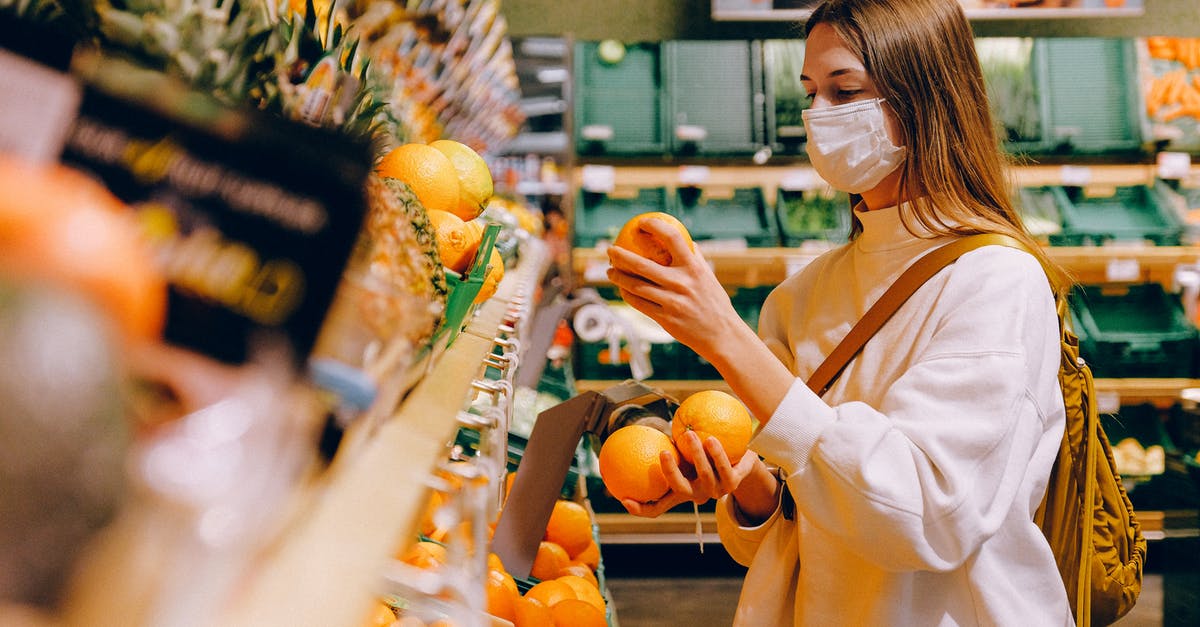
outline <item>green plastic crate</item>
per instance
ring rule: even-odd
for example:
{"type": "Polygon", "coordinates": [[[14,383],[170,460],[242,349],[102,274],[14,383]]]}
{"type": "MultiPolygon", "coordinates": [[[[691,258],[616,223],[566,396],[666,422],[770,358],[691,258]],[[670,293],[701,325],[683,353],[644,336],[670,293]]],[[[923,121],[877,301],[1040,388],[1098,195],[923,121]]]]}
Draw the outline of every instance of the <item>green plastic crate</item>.
{"type": "Polygon", "coordinates": [[[659,44],[627,44],[624,57],[617,63],[609,64],[599,58],[597,42],[578,43],[575,50],[575,132],[577,153],[588,155],[612,154],[616,155],[663,154],[668,150],[666,115],[659,44]],[[590,139],[597,130],[608,138],[590,139]]]}
{"type": "Polygon", "coordinates": [[[760,187],[734,189],[729,197],[710,197],[704,189],[695,187],[678,187],[675,194],[677,214],[695,240],[718,239],[744,239],[749,247],[770,247],[779,246],[781,242],[777,221],[773,211],[768,212],[763,191],[760,187]]]}
{"type": "Polygon", "coordinates": [[[776,193],[776,216],[783,246],[797,246],[806,241],[826,241],[834,243],[846,243],[850,232],[850,210],[848,197],[844,194],[838,193],[832,197],[815,191],[797,191],[778,189],[776,193]]]}
{"type": "MultiPolygon", "coordinates": [[[[506,465],[509,472],[515,472],[518,468],[526,450],[528,439],[517,434],[509,433],[507,438],[506,455],[506,465]]],[[[560,491],[560,497],[566,499],[574,498],[578,490],[579,478],[584,474],[577,455],[569,466],[560,491]]],[[[477,431],[460,426],[455,439],[455,445],[472,455],[478,451],[480,433],[477,431]]]]}
{"type": "Polygon", "coordinates": [[[461,275],[449,269],[445,270],[448,292],[445,314],[442,324],[436,332],[433,340],[435,344],[444,336],[448,345],[454,341],[467,322],[476,305],[474,301],[481,289],[485,278],[492,251],[502,226],[497,223],[491,223],[485,229],[475,257],[466,273],[461,275]]]}
{"type": "Polygon", "coordinates": [[[674,154],[697,154],[704,155],[753,153],[764,146],[764,113],[760,104],[763,100],[760,41],[672,41],[663,44],[668,80],[668,140],[674,154]],[[680,126],[691,126],[703,128],[707,135],[702,139],[694,141],[679,136],[680,126]]]}
{"type": "MultiPolygon", "coordinates": [[[[628,358],[620,353],[628,350],[626,344],[622,341],[616,361],[612,361],[609,344],[605,342],[590,343],[578,342],[576,347],[575,371],[580,379],[593,380],[624,380],[633,377],[628,358]]],[[[698,357],[692,350],[676,342],[650,344],[649,362],[653,369],[652,379],[692,379],[698,357]]]]}
{"type": "Polygon", "coordinates": [[[1058,237],[1063,230],[1060,200],[1063,196],[1056,187],[1050,186],[1020,188],[1015,201],[1018,210],[1021,214],[1025,227],[1035,238],[1044,243],[1049,241],[1053,237],[1058,237]]]}
{"type": "Polygon", "coordinates": [[[781,154],[800,154],[804,152],[803,145],[806,135],[801,113],[808,107],[807,94],[800,80],[800,76],[805,50],[805,41],[801,39],[764,41],[762,46],[764,75],[766,139],[774,152],[781,154]]]}
{"type": "Polygon", "coordinates": [[[575,245],[581,247],[594,247],[601,240],[611,241],[615,239],[621,227],[630,219],[642,213],[651,212],[674,213],[669,209],[667,188],[641,188],[632,198],[615,197],[607,194],[583,190],[579,192],[575,213],[575,245]]]}
{"type": "Polygon", "coordinates": [[[1136,57],[1133,38],[1048,38],[1037,40],[1034,52],[1037,62],[1046,148],[1058,152],[1088,153],[1135,152],[1142,149],[1141,119],[1139,102],[1136,57]]]}
{"type": "Polygon", "coordinates": [[[1060,246],[1101,245],[1111,241],[1126,241],[1149,242],[1161,246],[1180,245],[1184,229],[1178,217],[1162,194],[1162,190],[1149,186],[1126,186],[1117,188],[1111,197],[1086,197],[1082,188],[1052,187],[1062,214],[1062,228],[1060,233],[1049,237],[1050,244],[1060,246]]]}
{"type": "Polygon", "coordinates": [[[1077,286],[1071,296],[1074,327],[1079,337],[1081,355],[1091,366],[1094,376],[1108,378],[1132,378],[1143,377],[1190,378],[1196,375],[1196,353],[1200,338],[1196,328],[1187,318],[1177,296],[1167,293],[1159,283],[1077,286]]]}
{"type": "Polygon", "coordinates": [[[1144,447],[1159,445],[1168,453],[1176,453],[1177,449],[1167,431],[1159,410],[1152,404],[1122,405],[1116,415],[1101,414],[1101,424],[1112,446],[1127,438],[1134,438],[1144,447]]]}

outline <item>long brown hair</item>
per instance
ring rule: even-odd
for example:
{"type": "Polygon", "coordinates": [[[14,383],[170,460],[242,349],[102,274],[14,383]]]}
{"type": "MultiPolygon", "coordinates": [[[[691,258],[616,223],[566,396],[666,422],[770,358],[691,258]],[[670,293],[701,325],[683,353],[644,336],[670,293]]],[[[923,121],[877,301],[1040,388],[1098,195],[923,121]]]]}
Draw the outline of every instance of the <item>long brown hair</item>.
{"type": "MultiPolygon", "coordinates": [[[[925,229],[936,233],[966,235],[984,232],[1004,233],[1025,243],[1045,268],[1056,295],[1070,288],[1070,278],[1045,253],[1028,233],[1011,198],[1012,185],[991,112],[970,26],[958,0],[827,0],[815,9],[805,27],[806,37],[817,24],[828,24],[863,61],[866,71],[898,119],[908,154],[901,174],[900,187],[912,200],[913,216],[925,229]]],[[[861,232],[861,223],[853,221],[852,239],[861,232]]]]}

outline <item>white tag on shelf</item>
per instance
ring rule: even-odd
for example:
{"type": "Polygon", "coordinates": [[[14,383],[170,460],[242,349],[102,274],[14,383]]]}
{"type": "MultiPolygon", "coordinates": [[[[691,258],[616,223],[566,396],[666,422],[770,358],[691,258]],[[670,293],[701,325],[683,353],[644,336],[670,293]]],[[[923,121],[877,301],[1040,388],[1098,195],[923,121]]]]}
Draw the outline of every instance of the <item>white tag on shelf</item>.
{"type": "Polygon", "coordinates": [[[580,132],[583,139],[591,141],[611,141],[614,136],[614,130],[611,126],[603,125],[587,125],[582,127],[580,132]]]}
{"type": "Polygon", "coordinates": [[[1092,179],[1092,171],[1090,167],[1084,166],[1063,165],[1060,170],[1060,176],[1061,184],[1065,186],[1072,186],[1083,187],[1089,185],[1092,179]]]}
{"type": "Polygon", "coordinates": [[[69,76],[17,55],[0,49],[0,85],[5,86],[0,91],[0,153],[11,153],[35,162],[52,162],[58,160],[79,107],[81,92],[79,85],[69,76]]]}
{"type": "Polygon", "coordinates": [[[805,191],[815,189],[821,186],[821,179],[816,175],[814,170],[801,168],[787,171],[784,175],[780,183],[780,188],[786,191],[805,191]]]}
{"type": "Polygon", "coordinates": [[[1106,280],[1113,282],[1126,282],[1138,280],[1141,275],[1141,271],[1140,264],[1137,259],[1119,259],[1113,258],[1106,265],[1106,280]]]}
{"type": "Polygon", "coordinates": [[[681,124],[676,126],[675,131],[676,138],[681,141],[688,142],[699,142],[705,140],[708,133],[706,128],[697,125],[681,124]]]}
{"type": "Polygon", "coordinates": [[[706,183],[710,180],[711,174],[711,169],[707,166],[681,166],[679,169],[679,184],[682,186],[698,186],[706,183]]]}
{"type": "Polygon", "coordinates": [[[1115,391],[1096,391],[1096,399],[1097,409],[1100,414],[1115,414],[1119,412],[1121,405],[1121,398],[1119,393],[1115,391]]]}
{"type": "Polygon", "coordinates": [[[605,261],[592,260],[587,262],[584,269],[584,278],[586,282],[593,283],[608,283],[607,272],[611,265],[605,261]]]}
{"type": "Polygon", "coordinates": [[[1157,156],[1157,174],[1159,178],[1166,179],[1184,179],[1189,175],[1191,168],[1191,157],[1189,153],[1173,152],[1160,152],[1157,156]]]}
{"type": "Polygon", "coordinates": [[[583,189],[590,192],[599,193],[608,193],[612,192],[615,186],[615,168],[611,166],[593,165],[583,165],[581,176],[583,189]]]}

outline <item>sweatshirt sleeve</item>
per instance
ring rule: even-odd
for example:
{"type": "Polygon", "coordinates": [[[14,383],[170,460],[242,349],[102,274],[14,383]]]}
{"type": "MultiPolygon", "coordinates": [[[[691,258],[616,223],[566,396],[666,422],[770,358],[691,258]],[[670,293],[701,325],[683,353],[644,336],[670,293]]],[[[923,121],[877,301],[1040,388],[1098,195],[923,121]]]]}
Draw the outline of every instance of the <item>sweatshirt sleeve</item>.
{"type": "MultiPolygon", "coordinates": [[[[856,401],[829,406],[798,378],[750,446],[766,460],[783,468],[799,511],[816,527],[843,540],[850,550],[885,569],[947,571],[957,568],[1000,526],[1009,513],[1045,429],[1043,415],[1028,386],[1029,372],[1039,369],[1027,363],[1026,351],[1031,345],[1021,331],[1031,319],[1043,327],[1053,312],[1048,293],[1040,301],[1028,278],[1016,276],[996,280],[983,290],[977,280],[957,287],[951,279],[939,299],[951,314],[942,319],[927,351],[890,386],[878,408],[856,401]]],[[[1048,355],[1037,355],[1033,361],[1044,365],[1048,355]]],[[[1044,349],[1057,352],[1056,344],[1044,349]]]]}
{"type": "Polygon", "coordinates": [[[718,532],[723,546],[734,561],[748,568],[767,534],[782,515],[781,499],[770,516],[761,524],[754,526],[744,526],[740,523],[734,510],[736,506],[731,495],[725,495],[718,500],[716,506],[716,516],[718,532]]]}

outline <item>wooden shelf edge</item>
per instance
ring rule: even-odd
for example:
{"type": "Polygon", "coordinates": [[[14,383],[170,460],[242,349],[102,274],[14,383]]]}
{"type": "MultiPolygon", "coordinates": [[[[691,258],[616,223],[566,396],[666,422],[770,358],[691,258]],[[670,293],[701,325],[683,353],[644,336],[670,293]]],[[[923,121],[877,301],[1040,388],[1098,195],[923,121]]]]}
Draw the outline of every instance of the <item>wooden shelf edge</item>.
{"type": "MultiPolygon", "coordinates": [[[[1117,393],[1122,400],[1129,399],[1158,400],[1164,401],[1177,399],[1181,390],[1194,387],[1200,387],[1200,379],[1180,378],[1143,378],[1111,379],[1095,379],[1097,393],[1117,393]]],[[[715,390],[730,391],[728,384],[722,380],[659,380],[649,379],[645,383],[680,399],[703,390],[715,390]]],[[[621,383],[617,380],[598,380],[582,379],[576,381],[576,386],[579,391],[600,391],[621,383]]]]}

